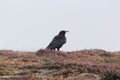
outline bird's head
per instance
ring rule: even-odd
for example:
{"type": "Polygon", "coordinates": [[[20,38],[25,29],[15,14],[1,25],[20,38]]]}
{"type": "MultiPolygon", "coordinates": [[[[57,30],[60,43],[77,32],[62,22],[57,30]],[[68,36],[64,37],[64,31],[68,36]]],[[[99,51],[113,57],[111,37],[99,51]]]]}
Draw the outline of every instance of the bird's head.
{"type": "Polygon", "coordinates": [[[59,35],[65,35],[66,32],[70,32],[66,30],[63,30],[59,32],[59,35]]]}

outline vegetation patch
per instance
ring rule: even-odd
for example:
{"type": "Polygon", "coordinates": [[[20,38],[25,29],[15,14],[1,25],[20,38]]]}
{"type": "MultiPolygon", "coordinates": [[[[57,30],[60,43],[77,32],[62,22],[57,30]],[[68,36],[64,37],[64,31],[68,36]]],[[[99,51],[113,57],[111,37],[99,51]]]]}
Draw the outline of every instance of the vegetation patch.
{"type": "Polygon", "coordinates": [[[69,52],[65,52],[49,50],[39,50],[37,53],[33,52],[23,52],[7,50],[1,50],[0,53],[1,53],[0,56],[0,80],[22,80],[22,79],[26,80],[30,79],[28,80],[78,80],[76,79],[83,80],[88,80],[89,78],[92,80],[120,80],[120,52],[109,52],[102,50],[97,49],[91,50],[87,50],[87,49],[85,50],[69,52]]]}

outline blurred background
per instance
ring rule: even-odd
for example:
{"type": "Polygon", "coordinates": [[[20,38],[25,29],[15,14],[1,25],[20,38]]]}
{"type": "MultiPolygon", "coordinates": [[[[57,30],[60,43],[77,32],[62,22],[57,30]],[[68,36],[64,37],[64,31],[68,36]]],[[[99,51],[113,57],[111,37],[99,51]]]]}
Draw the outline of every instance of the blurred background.
{"type": "Polygon", "coordinates": [[[120,36],[119,38],[120,32],[120,0],[1,0],[0,3],[0,49],[8,49],[24,51],[35,51],[42,48],[43,50],[50,43],[54,36],[58,34],[59,31],[64,30],[69,30],[70,32],[66,34],[67,39],[67,43],[60,49],[63,51],[71,51],[85,49],[102,49],[110,51],[119,51],[120,49],[120,36]]]}

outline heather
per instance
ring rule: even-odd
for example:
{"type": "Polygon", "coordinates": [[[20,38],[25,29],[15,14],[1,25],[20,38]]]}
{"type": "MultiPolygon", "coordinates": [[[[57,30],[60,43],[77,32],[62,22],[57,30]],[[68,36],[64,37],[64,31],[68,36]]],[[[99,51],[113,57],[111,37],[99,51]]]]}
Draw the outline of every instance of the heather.
{"type": "Polygon", "coordinates": [[[99,49],[87,49],[78,51],[66,52],[60,51],[46,50],[42,49],[36,52],[24,52],[8,50],[0,50],[0,80],[120,80],[120,52],[111,52],[99,49]]]}

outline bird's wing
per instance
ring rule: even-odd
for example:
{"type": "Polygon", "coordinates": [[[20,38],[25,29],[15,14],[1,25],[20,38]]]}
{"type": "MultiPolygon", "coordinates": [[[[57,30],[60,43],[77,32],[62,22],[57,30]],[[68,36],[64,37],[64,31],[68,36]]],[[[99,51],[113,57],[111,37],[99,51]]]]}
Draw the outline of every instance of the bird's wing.
{"type": "Polygon", "coordinates": [[[48,46],[47,48],[50,49],[60,48],[66,41],[66,40],[65,36],[64,38],[61,38],[61,36],[57,36],[59,35],[55,36],[51,42],[48,46]]]}
{"type": "Polygon", "coordinates": [[[51,42],[48,46],[47,48],[49,49],[53,49],[56,48],[56,45],[59,38],[58,36],[55,36],[51,42]]]}

